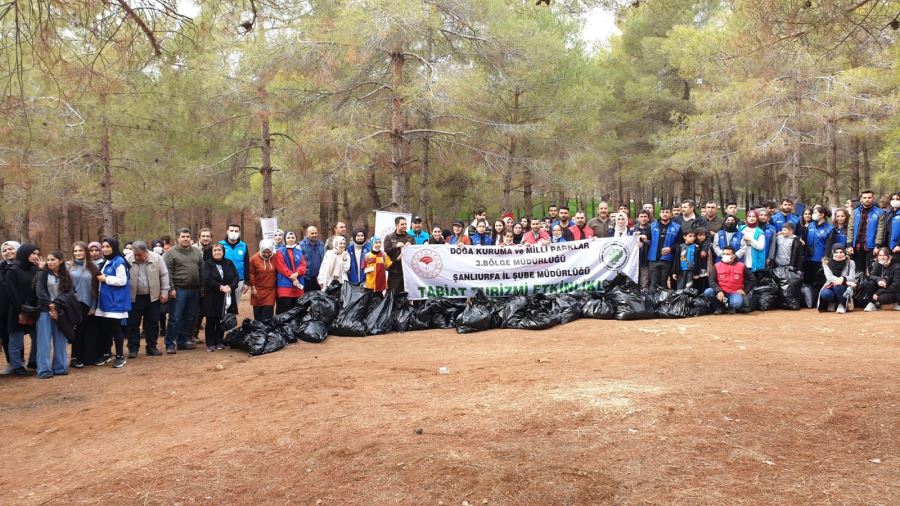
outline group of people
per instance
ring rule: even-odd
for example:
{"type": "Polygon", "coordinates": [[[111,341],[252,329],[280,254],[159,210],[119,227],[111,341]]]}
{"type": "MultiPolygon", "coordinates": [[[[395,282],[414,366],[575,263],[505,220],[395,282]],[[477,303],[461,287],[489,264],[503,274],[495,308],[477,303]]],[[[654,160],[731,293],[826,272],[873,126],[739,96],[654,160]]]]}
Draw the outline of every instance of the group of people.
{"type": "Polygon", "coordinates": [[[8,366],[0,374],[51,378],[86,365],[123,367],[129,358],[137,358],[143,341],[146,356],[160,356],[159,341],[162,334],[167,355],[198,347],[200,326],[204,326],[207,352],[223,349],[224,325],[238,310],[239,297],[249,291],[254,320],[265,320],[294,308],[304,293],[324,288],[335,281],[361,285],[376,292],[404,292],[401,256],[406,245],[427,244],[522,247],[596,238],[619,237],[640,242],[640,286],[695,290],[711,300],[717,314],[743,309],[757,279],[768,269],[785,268],[802,274],[804,283],[818,295],[818,310],[850,311],[857,302],[870,312],[897,302],[900,295],[900,193],[892,194],[884,207],[875,204],[873,192],[865,190],[856,201],[833,211],[822,205],[807,207],[789,198],[750,209],[743,220],[738,217],[736,202],[727,202],[720,216],[717,202],[707,201],[699,214],[693,200],[683,200],[679,206],[643,206],[632,220],[624,204],[612,214],[607,203],[600,203],[596,216],[588,220],[582,209],[571,215],[567,206],[550,206],[547,217],[522,217],[518,222],[510,212],[489,224],[484,209],[478,209],[472,222],[454,221],[448,231],[436,224],[427,232],[420,217],[396,219],[394,230],[385,237],[369,236],[361,229],[348,233],[346,223],[338,222],[324,242],[315,226],[307,227],[301,239],[296,232],[279,230],[251,255],[238,224],[229,224],[225,239],[214,243],[210,229],[200,229],[196,238],[188,228],[178,229],[174,243],[169,239],[127,242],[123,248],[115,237],[91,243],[75,242],[69,255],[58,249],[43,255],[37,245],[8,241],[0,244],[0,336],[8,366]],[[31,335],[31,347],[25,361],[25,334],[31,335]]]}

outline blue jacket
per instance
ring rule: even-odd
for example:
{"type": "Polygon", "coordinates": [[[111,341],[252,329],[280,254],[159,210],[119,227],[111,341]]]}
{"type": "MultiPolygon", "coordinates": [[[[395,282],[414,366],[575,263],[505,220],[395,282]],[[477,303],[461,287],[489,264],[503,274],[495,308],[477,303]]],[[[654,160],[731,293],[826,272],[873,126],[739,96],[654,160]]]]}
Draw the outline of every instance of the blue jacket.
{"type": "Polygon", "coordinates": [[[679,249],[680,253],[678,261],[679,270],[682,272],[693,271],[696,269],[697,255],[700,247],[696,244],[682,244],[679,249]]]}
{"type": "Polygon", "coordinates": [[[885,226],[885,242],[891,251],[900,244],[900,211],[894,210],[887,220],[885,226]]]}
{"type": "MultiPolygon", "coordinates": [[[[289,270],[294,271],[301,265],[304,259],[304,256],[300,248],[288,248],[284,246],[278,249],[278,253],[283,258],[284,264],[289,270]]],[[[289,277],[283,275],[279,270],[277,273],[277,287],[282,288],[294,288],[292,281],[289,277]]]]}
{"type": "MultiPolygon", "coordinates": [[[[730,245],[736,253],[742,248],[741,241],[743,237],[739,230],[734,233],[730,242],[726,241],[726,231],[723,229],[716,233],[714,238],[719,249],[721,250],[730,245]]],[[[716,254],[714,249],[710,247],[710,252],[712,252],[714,257],[713,262],[714,264],[721,261],[721,256],[716,254]]]]}
{"type": "Polygon", "coordinates": [[[673,221],[670,221],[664,238],[662,238],[662,248],[671,248],[669,254],[665,255],[661,255],[657,259],[657,251],[661,249],[659,248],[660,240],[660,222],[657,220],[650,225],[650,246],[648,252],[648,261],[672,261],[674,257],[674,246],[680,234],[680,226],[673,221]]]}
{"type": "Polygon", "coordinates": [[[808,226],[806,242],[806,260],[811,261],[821,261],[823,257],[830,256],[830,252],[826,252],[826,245],[831,234],[833,226],[826,221],[820,226],[815,222],[811,222],[808,226]]]}
{"type": "Polygon", "coordinates": [[[350,267],[348,273],[348,280],[351,284],[360,285],[364,283],[366,279],[365,266],[364,264],[367,253],[371,251],[371,243],[367,240],[361,247],[360,262],[357,264],[355,253],[357,245],[356,243],[351,243],[347,246],[347,250],[350,257],[350,267]]]}
{"type": "Polygon", "coordinates": [[[776,229],[776,227],[769,222],[764,230],[765,236],[765,242],[764,253],[766,258],[768,258],[771,249],[774,244],[774,240],[777,233],[781,231],[780,228],[776,229]]]}
{"type": "MultiPolygon", "coordinates": [[[[869,250],[874,249],[877,245],[875,244],[879,226],[879,219],[884,212],[877,206],[873,204],[868,213],[866,236],[863,245],[865,249],[869,250]]],[[[856,247],[859,240],[859,230],[863,208],[861,204],[853,210],[851,221],[853,225],[853,234],[852,241],[848,246],[856,247]]]]}
{"type": "Polygon", "coordinates": [[[789,214],[786,218],[781,211],[776,211],[770,218],[770,224],[777,228],[777,232],[780,232],[785,222],[789,222],[793,224],[796,228],[800,220],[799,216],[795,214],[789,214]]]}
{"type": "MultiPolygon", "coordinates": [[[[307,271],[304,277],[305,280],[315,280],[317,279],[325,251],[324,242],[318,241],[313,245],[306,238],[299,244],[306,262],[307,271]]],[[[303,286],[311,286],[305,282],[303,286]]]]}
{"type": "Polygon", "coordinates": [[[418,233],[411,231],[413,230],[408,230],[408,234],[412,236],[416,240],[416,244],[419,245],[426,244],[430,237],[428,233],[424,230],[420,230],[418,233]]]}
{"type": "Polygon", "coordinates": [[[233,245],[226,240],[219,241],[224,247],[226,259],[231,260],[235,267],[241,281],[246,279],[247,270],[249,269],[249,257],[248,248],[245,242],[241,241],[233,245]]]}
{"type": "Polygon", "coordinates": [[[105,283],[100,283],[98,301],[98,306],[100,310],[110,313],[127,313],[132,309],[130,287],[130,272],[127,265],[122,257],[118,256],[110,260],[103,263],[101,273],[107,276],[115,276],[119,266],[126,266],[126,275],[129,279],[124,286],[112,286],[105,283]]]}
{"type": "Polygon", "coordinates": [[[476,233],[470,233],[469,236],[470,242],[472,246],[489,246],[493,245],[493,240],[488,233],[483,234],[476,233]]]}

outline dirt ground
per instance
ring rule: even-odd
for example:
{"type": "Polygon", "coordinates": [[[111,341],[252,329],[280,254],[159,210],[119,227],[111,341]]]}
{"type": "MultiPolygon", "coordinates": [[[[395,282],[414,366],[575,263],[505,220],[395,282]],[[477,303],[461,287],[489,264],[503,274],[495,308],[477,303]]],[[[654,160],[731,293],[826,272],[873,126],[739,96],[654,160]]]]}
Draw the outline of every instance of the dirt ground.
{"type": "Polygon", "coordinates": [[[252,358],[239,351],[182,351],[175,356],[133,358],[124,369],[89,367],[49,380],[0,377],[4,469],[0,474],[0,504],[486,504],[900,504],[899,312],[824,314],[808,311],[629,322],[583,320],[542,332],[500,330],[460,336],[453,331],[424,331],[365,338],[330,337],[323,345],[300,343],[274,354],[252,358]]]}

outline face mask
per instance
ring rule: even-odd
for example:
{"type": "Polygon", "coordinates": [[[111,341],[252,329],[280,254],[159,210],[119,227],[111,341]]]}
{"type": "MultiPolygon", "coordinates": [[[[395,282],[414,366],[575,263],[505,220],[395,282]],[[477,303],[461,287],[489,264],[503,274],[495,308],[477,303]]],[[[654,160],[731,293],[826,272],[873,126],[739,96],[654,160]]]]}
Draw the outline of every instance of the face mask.
{"type": "Polygon", "coordinates": [[[811,216],[812,216],[813,221],[817,221],[821,218],[821,214],[818,212],[813,212],[811,216]]]}
{"type": "Polygon", "coordinates": [[[229,232],[228,231],[227,236],[230,241],[236,241],[238,240],[240,236],[239,232],[229,232]]]}
{"type": "Polygon", "coordinates": [[[736,223],[730,221],[725,224],[725,229],[729,232],[735,232],[737,228],[736,223]]]}
{"type": "Polygon", "coordinates": [[[722,261],[726,263],[731,263],[734,257],[731,255],[723,255],[722,257],[722,261]]]}
{"type": "Polygon", "coordinates": [[[163,249],[161,246],[157,246],[153,248],[153,252],[159,255],[163,254],[163,249]]]}
{"type": "Polygon", "coordinates": [[[890,201],[891,207],[896,208],[894,209],[900,208],[900,200],[892,200],[890,201]]]}

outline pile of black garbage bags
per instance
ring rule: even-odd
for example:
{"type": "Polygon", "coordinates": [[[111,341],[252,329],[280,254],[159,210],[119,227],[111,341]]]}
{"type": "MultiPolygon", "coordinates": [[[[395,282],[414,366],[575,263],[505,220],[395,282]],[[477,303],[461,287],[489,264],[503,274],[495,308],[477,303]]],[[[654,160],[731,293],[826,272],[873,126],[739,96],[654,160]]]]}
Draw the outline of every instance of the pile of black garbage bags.
{"type": "MultiPolygon", "coordinates": [[[[248,350],[251,355],[259,355],[281,350],[286,344],[299,341],[321,343],[330,335],[363,337],[388,333],[432,329],[456,329],[459,334],[500,328],[530,330],[542,330],[579,319],[633,320],[659,318],[684,318],[709,314],[714,310],[711,304],[696,290],[642,289],[627,277],[621,276],[603,285],[602,291],[491,298],[479,292],[470,300],[441,298],[410,302],[405,293],[382,295],[348,283],[334,283],[325,290],[304,294],[296,307],[267,321],[244,320],[242,325],[224,336],[230,347],[248,350]]],[[[802,274],[787,269],[759,272],[757,285],[749,295],[750,310],[797,309],[808,306],[804,301],[802,274]]]]}

